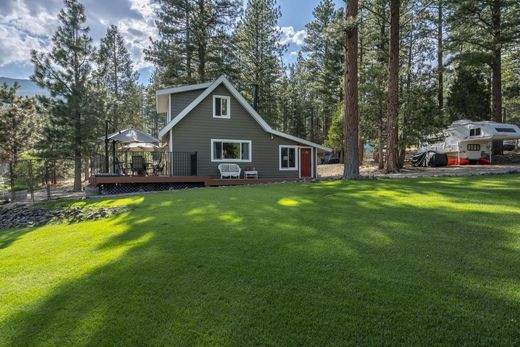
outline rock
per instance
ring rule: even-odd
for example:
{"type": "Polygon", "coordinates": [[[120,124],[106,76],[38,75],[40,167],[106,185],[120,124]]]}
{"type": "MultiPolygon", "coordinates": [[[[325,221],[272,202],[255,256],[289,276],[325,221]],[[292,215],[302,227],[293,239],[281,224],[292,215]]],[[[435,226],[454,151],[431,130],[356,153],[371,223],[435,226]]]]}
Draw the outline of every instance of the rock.
{"type": "Polygon", "coordinates": [[[92,209],[76,207],[68,208],[47,209],[34,206],[28,206],[17,204],[13,204],[0,209],[0,229],[5,229],[23,227],[29,226],[34,227],[43,225],[52,222],[62,222],[67,219],[70,223],[79,222],[87,220],[97,220],[103,218],[107,218],[121,213],[127,210],[126,206],[107,208],[92,209]]]}

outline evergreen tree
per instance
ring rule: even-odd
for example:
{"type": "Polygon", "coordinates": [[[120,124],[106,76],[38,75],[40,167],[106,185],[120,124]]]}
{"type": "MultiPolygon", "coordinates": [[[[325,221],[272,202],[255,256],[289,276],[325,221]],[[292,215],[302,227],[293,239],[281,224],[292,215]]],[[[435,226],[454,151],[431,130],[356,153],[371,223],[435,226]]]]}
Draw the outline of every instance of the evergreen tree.
{"type": "Polygon", "coordinates": [[[47,88],[53,97],[59,97],[63,99],[62,105],[65,109],[56,116],[60,119],[60,125],[67,128],[65,132],[71,134],[72,139],[66,144],[75,160],[74,171],[74,191],[81,191],[81,178],[82,156],[85,152],[86,144],[92,135],[91,131],[93,122],[88,112],[89,96],[89,82],[91,81],[92,69],[91,63],[94,51],[88,27],[84,25],[86,21],[83,5],[76,0],[65,0],[65,5],[58,15],[60,25],[52,38],[52,47],[50,53],[43,53],[32,50],[32,61],[36,67],[31,79],[41,87],[47,88]]]}
{"type": "MultiPolygon", "coordinates": [[[[492,119],[497,122],[502,122],[502,56],[505,51],[518,44],[520,37],[520,3],[516,0],[461,0],[453,4],[453,13],[449,20],[451,27],[450,39],[454,48],[460,51],[458,58],[466,63],[487,63],[492,71],[491,90],[492,119]]],[[[495,154],[502,154],[502,145],[500,141],[493,144],[495,154]]]]}
{"type": "Polygon", "coordinates": [[[137,126],[142,123],[139,101],[140,99],[140,91],[137,84],[138,74],[134,72],[130,55],[124,44],[124,40],[122,36],[119,32],[117,26],[111,25],[107,30],[106,36],[101,39],[101,43],[96,58],[97,66],[96,77],[101,84],[106,90],[108,95],[107,106],[108,104],[107,116],[116,130],[120,130],[127,127],[137,126]]]}
{"type": "Polygon", "coordinates": [[[0,88],[0,157],[6,158],[14,163],[18,161],[22,152],[30,150],[35,141],[38,136],[36,112],[34,102],[32,98],[24,97],[19,97],[16,95],[19,85],[15,82],[13,86],[9,88],[5,82],[0,88]]]}
{"type": "Polygon", "coordinates": [[[223,71],[218,68],[224,57],[233,53],[228,51],[229,47],[223,44],[228,39],[241,10],[241,0],[159,0],[156,23],[160,36],[158,40],[152,40],[150,48],[145,51],[147,59],[155,63],[162,75],[162,81],[166,84],[179,84],[192,83],[196,81],[201,82],[215,78],[223,71]]]}
{"type": "Polygon", "coordinates": [[[388,83],[388,124],[387,128],[388,134],[386,160],[386,171],[389,173],[398,171],[398,127],[399,105],[399,63],[400,41],[400,10],[401,0],[390,0],[390,40],[389,49],[388,74],[389,78],[388,83]]]}
{"type": "Polygon", "coordinates": [[[447,103],[449,116],[451,121],[463,119],[469,119],[475,121],[488,120],[490,116],[490,100],[489,89],[483,75],[478,69],[465,67],[462,64],[457,67],[455,79],[449,90],[447,103]]]}
{"type": "Polygon", "coordinates": [[[282,75],[280,57],[287,47],[280,44],[281,33],[278,28],[278,20],[281,14],[275,0],[248,0],[246,11],[237,28],[236,37],[240,60],[240,79],[243,93],[252,98],[250,92],[254,85],[258,86],[258,109],[268,122],[274,123],[278,122],[276,109],[277,101],[276,95],[277,85],[282,75]]]}
{"type": "Polygon", "coordinates": [[[344,100],[345,108],[344,126],[345,146],[344,172],[343,177],[346,179],[359,178],[359,138],[359,110],[358,85],[358,0],[350,0],[347,2],[346,21],[346,56],[345,79],[345,96],[344,100]]]}
{"type": "Polygon", "coordinates": [[[318,108],[317,112],[320,116],[322,125],[319,138],[322,138],[327,134],[335,108],[341,97],[340,84],[344,58],[342,41],[343,35],[335,35],[335,29],[343,19],[341,11],[336,10],[332,0],[321,0],[313,12],[314,20],[306,25],[306,35],[302,51],[308,53],[306,60],[309,71],[309,79],[307,83],[308,88],[312,88],[314,97],[313,102],[318,108]]]}
{"type": "Polygon", "coordinates": [[[156,71],[154,71],[150,78],[150,81],[148,85],[143,91],[143,114],[145,127],[154,137],[158,137],[159,132],[166,124],[166,118],[164,114],[157,113],[156,108],[156,91],[161,88],[159,73],[156,71]]]}

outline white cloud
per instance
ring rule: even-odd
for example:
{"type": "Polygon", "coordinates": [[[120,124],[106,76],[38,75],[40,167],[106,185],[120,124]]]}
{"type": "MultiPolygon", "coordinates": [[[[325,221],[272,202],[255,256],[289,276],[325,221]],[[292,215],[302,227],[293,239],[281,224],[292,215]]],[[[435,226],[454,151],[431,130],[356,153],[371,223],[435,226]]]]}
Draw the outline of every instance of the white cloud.
{"type": "Polygon", "coordinates": [[[0,45],[0,66],[16,63],[26,65],[30,63],[30,53],[32,49],[36,49],[40,51],[48,51],[48,41],[45,39],[34,37],[22,32],[11,26],[0,24],[0,35],[3,39],[0,45]]]}
{"type": "Polygon", "coordinates": [[[43,51],[49,51],[49,35],[55,30],[56,24],[55,16],[43,10],[32,13],[27,5],[22,0],[11,4],[9,10],[0,14],[0,37],[2,38],[0,46],[0,66],[11,64],[30,65],[30,53],[32,49],[43,51]]]}
{"type": "Polygon", "coordinates": [[[127,18],[120,20],[117,24],[126,42],[127,47],[133,59],[134,64],[134,68],[139,69],[153,66],[153,64],[145,60],[144,49],[148,47],[150,43],[149,38],[157,38],[157,30],[155,26],[155,19],[154,6],[151,0],[130,0],[130,8],[138,12],[142,17],[142,19],[127,18]]]}
{"type": "MultiPolygon", "coordinates": [[[[63,5],[62,0],[50,0],[43,2],[39,0],[33,4],[31,0],[13,0],[8,7],[4,7],[0,14],[0,37],[2,38],[0,46],[0,67],[10,64],[30,65],[30,52],[32,48],[41,51],[48,51],[51,47],[51,38],[60,23],[57,17],[59,10],[63,5]]],[[[125,40],[128,49],[134,62],[134,68],[138,69],[152,65],[145,61],[143,51],[149,44],[149,37],[157,37],[154,8],[155,4],[153,0],[120,0],[110,3],[85,0],[85,6],[87,24],[91,29],[91,33],[96,44],[106,32],[106,27],[113,24],[118,26],[125,40]],[[121,11],[114,12],[117,6],[121,11]]]]}
{"type": "Polygon", "coordinates": [[[286,27],[280,27],[279,30],[281,32],[281,36],[280,43],[283,44],[291,44],[302,45],[306,36],[306,32],[305,30],[295,31],[294,27],[292,26],[288,26],[286,27]]]}
{"type": "Polygon", "coordinates": [[[37,11],[31,11],[28,5],[22,1],[17,1],[11,10],[11,12],[0,15],[0,26],[11,26],[23,32],[36,36],[46,36],[57,28],[56,22],[56,15],[43,10],[37,11]]]}

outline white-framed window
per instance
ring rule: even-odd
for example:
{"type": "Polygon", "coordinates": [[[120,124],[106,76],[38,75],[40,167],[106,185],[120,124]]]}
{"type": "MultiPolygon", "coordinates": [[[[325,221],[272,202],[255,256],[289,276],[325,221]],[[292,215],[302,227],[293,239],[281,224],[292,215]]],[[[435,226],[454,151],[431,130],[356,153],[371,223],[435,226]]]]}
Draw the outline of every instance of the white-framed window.
{"type": "Polygon", "coordinates": [[[240,140],[218,139],[211,139],[211,162],[252,162],[252,141],[248,140],[240,140]]]}
{"type": "Polygon", "coordinates": [[[298,159],[297,152],[298,154],[297,146],[283,145],[279,145],[279,170],[298,170],[298,159]]]}
{"type": "Polygon", "coordinates": [[[467,144],[467,150],[470,151],[480,151],[480,144],[467,144]]]}
{"type": "Polygon", "coordinates": [[[480,136],[481,134],[481,128],[472,128],[474,129],[470,129],[470,136],[480,136]]]}
{"type": "Polygon", "coordinates": [[[213,98],[213,117],[216,118],[230,118],[230,97],[226,96],[214,95],[213,98]]]}

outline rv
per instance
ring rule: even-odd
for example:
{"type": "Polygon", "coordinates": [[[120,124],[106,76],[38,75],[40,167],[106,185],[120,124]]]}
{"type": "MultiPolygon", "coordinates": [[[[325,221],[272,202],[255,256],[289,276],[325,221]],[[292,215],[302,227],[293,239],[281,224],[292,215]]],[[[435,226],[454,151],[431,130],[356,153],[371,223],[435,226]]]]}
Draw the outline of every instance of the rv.
{"type": "Polygon", "coordinates": [[[422,149],[426,151],[434,151],[447,154],[448,158],[448,165],[484,164],[488,164],[492,162],[492,141],[499,140],[515,141],[520,139],[520,129],[517,125],[485,121],[475,122],[468,120],[460,120],[452,123],[450,127],[441,133],[433,137],[430,137],[428,142],[422,145],[422,149]]]}

